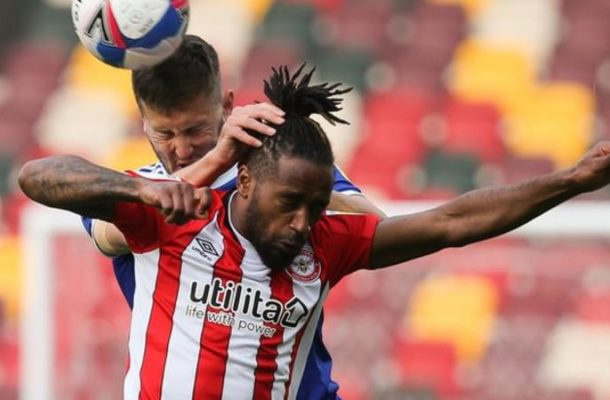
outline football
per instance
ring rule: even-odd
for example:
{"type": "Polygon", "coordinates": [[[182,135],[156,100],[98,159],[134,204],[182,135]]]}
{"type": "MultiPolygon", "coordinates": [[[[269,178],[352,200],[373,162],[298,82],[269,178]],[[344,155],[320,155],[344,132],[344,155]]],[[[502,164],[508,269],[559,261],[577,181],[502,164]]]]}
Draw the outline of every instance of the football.
{"type": "Polygon", "coordinates": [[[189,17],[189,0],[72,0],[71,13],[75,31],[83,45],[100,60],[113,66],[133,70],[158,64],[171,55],[180,45],[184,37],[189,17]]]}

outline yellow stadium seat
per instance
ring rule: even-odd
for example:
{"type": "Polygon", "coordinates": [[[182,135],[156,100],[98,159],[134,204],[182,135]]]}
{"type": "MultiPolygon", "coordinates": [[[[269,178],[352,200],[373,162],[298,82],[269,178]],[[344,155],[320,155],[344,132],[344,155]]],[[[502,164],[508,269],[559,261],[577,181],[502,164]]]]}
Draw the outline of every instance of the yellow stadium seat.
{"type": "Polygon", "coordinates": [[[144,136],[138,136],[140,137],[131,138],[124,142],[114,154],[103,164],[109,168],[110,168],[120,171],[137,168],[145,165],[154,163],[156,161],[156,157],[150,145],[144,136]]]}
{"type": "Polygon", "coordinates": [[[274,0],[239,0],[245,5],[252,15],[255,22],[261,22],[264,18],[267,12],[272,5],[274,0]]]}
{"type": "Polygon", "coordinates": [[[453,5],[456,4],[462,6],[466,12],[470,19],[476,18],[484,9],[490,5],[495,0],[428,0],[432,3],[453,5]]]}
{"type": "MultiPolygon", "coordinates": [[[[227,5],[232,6],[236,5],[243,8],[248,11],[252,22],[259,23],[263,20],[267,12],[272,5],[274,1],[272,0],[214,0],[215,2],[227,5]]],[[[200,4],[196,3],[191,5],[192,7],[196,6],[202,9],[202,12],[205,12],[206,6],[205,4],[200,4]]]]}
{"type": "Polygon", "coordinates": [[[595,102],[593,93],[586,87],[575,83],[557,82],[541,86],[532,92],[531,96],[523,99],[506,117],[507,125],[505,141],[510,150],[514,153],[521,156],[546,157],[554,161],[557,167],[565,167],[573,164],[584,154],[592,142],[594,125],[594,114],[595,102]]]}
{"type": "Polygon", "coordinates": [[[467,100],[482,102],[490,102],[495,104],[503,110],[509,110],[531,91],[535,81],[535,69],[532,60],[522,51],[506,47],[492,46],[475,41],[467,41],[458,47],[454,60],[449,85],[451,90],[454,94],[467,100]]]}
{"type": "Polygon", "coordinates": [[[20,298],[21,278],[22,261],[18,238],[13,236],[0,237],[0,300],[4,303],[6,314],[9,320],[16,321],[18,315],[20,298]]]}
{"type": "Polygon", "coordinates": [[[127,116],[134,117],[138,115],[137,106],[132,92],[131,83],[131,72],[127,70],[113,67],[105,64],[94,57],[83,46],[78,46],[74,51],[67,70],[67,83],[77,88],[94,92],[99,91],[103,91],[111,94],[116,97],[116,101],[120,104],[127,116]]]}
{"type": "Polygon", "coordinates": [[[455,346],[459,359],[465,361],[476,361],[482,357],[491,336],[498,305],[498,292],[487,280],[476,277],[442,277],[427,280],[419,284],[412,295],[411,308],[406,320],[408,333],[416,339],[446,341],[455,346]]]}

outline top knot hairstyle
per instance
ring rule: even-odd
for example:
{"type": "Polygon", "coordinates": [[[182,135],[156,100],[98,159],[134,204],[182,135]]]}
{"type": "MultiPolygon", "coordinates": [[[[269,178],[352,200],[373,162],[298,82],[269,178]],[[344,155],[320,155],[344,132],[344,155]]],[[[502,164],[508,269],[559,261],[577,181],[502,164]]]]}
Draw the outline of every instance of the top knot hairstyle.
{"type": "Polygon", "coordinates": [[[222,100],[219,63],[217,52],[211,45],[196,35],[186,35],[182,43],[172,56],[155,66],[137,70],[132,73],[132,87],[139,106],[143,104],[159,112],[166,113],[177,110],[189,104],[202,94],[211,100],[222,100]]]}
{"type": "Polygon", "coordinates": [[[302,64],[294,74],[290,74],[288,67],[272,68],[272,76],[264,82],[264,92],[271,102],[285,112],[285,122],[281,125],[268,124],[276,129],[276,135],[269,137],[250,130],[249,133],[259,139],[263,144],[259,149],[252,148],[244,158],[243,163],[259,173],[264,175],[276,173],[277,162],[281,156],[295,157],[305,159],[317,164],[328,166],[333,166],[334,158],[330,142],[319,123],[309,117],[314,114],[318,114],[333,125],[339,123],[348,125],[348,122],[337,117],[334,113],[341,110],[340,106],[343,100],[340,96],[351,91],[352,87],[342,88],[340,83],[333,84],[323,83],[316,85],[310,84],[315,68],[303,74],[306,64],[302,64]]]}

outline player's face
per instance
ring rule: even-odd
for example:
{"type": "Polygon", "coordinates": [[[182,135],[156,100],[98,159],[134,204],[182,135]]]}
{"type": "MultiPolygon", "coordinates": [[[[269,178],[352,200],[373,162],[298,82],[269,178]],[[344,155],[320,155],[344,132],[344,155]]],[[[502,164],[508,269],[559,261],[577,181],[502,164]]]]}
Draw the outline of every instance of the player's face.
{"type": "Polygon", "coordinates": [[[202,95],[184,107],[168,112],[161,112],[141,104],[141,110],[144,123],[144,130],[159,160],[168,172],[172,173],[191,164],[201,158],[216,145],[225,116],[232,108],[232,99],[217,99],[211,100],[206,96],[202,95]]]}
{"type": "Polygon", "coordinates": [[[327,166],[320,166],[304,159],[280,157],[277,175],[254,183],[249,196],[244,223],[244,233],[253,244],[267,266],[275,269],[288,267],[291,261],[296,257],[308,238],[311,228],[317,221],[329,203],[332,187],[332,169],[327,166]]]}

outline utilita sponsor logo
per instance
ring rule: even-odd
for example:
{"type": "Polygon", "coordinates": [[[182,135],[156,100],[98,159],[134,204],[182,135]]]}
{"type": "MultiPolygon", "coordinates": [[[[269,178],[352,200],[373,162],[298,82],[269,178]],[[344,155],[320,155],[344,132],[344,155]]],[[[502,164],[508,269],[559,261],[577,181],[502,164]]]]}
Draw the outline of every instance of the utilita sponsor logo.
{"type": "Polygon", "coordinates": [[[285,327],[294,328],[309,315],[309,311],[305,304],[298,298],[294,297],[284,304],[278,300],[272,299],[265,300],[260,290],[229,281],[224,286],[220,278],[215,278],[210,285],[195,281],[191,282],[190,300],[194,303],[206,305],[228,312],[245,314],[269,323],[280,324],[285,327]]]}

